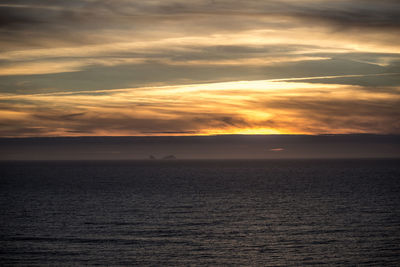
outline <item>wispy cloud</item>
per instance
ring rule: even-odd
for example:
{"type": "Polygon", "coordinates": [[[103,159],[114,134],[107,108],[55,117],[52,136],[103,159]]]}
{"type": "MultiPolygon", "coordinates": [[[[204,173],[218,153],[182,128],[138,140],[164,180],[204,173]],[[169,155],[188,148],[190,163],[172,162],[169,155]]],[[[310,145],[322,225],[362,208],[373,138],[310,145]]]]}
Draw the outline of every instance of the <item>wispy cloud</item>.
{"type": "Polygon", "coordinates": [[[39,128],[42,135],[163,135],[237,133],[302,133],[310,134],[367,132],[382,133],[399,133],[400,129],[398,120],[400,113],[397,107],[400,103],[400,88],[394,88],[389,92],[374,92],[358,86],[315,84],[288,82],[253,81],[162,87],[154,87],[93,92],[89,94],[75,93],[61,94],[13,95],[1,95],[0,117],[7,117],[7,128],[2,130],[2,135],[12,136],[37,134],[39,128]]]}
{"type": "Polygon", "coordinates": [[[312,0],[280,0],[266,1],[248,0],[194,1],[172,0],[159,1],[91,0],[52,1],[48,0],[4,0],[0,4],[0,136],[73,135],[164,135],[231,133],[345,133],[354,132],[399,133],[398,98],[400,82],[400,3],[395,0],[312,0]]]}

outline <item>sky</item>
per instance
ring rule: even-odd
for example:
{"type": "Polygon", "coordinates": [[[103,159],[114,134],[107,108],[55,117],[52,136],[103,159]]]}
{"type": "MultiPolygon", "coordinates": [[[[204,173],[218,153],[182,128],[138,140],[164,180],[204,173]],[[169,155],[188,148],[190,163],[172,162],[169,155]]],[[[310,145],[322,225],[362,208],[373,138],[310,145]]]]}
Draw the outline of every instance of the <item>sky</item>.
{"type": "Polygon", "coordinates": [[[228,134],[348,134],[358,133],[381,134],[400,134],[400,2],[396,0],[274,0],[270,1],[240,0],[150,0],[146,1],[124,0],[1,0],[0,5],[0,137],[105,136],[211,135],[228,134]]]}

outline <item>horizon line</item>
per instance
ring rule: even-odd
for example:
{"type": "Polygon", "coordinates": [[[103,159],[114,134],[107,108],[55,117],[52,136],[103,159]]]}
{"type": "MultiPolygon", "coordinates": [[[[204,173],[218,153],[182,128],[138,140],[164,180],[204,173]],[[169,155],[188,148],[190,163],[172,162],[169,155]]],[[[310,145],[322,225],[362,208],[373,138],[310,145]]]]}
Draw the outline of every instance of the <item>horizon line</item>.
{"type": "Polygon", "coordinates": [[[400,136],[400,133],[346,133],[332,134],[328,133],[326,134],[223,134],[201,135],[123,135],[119,136],[95,135],[71,136],[8,136],[0,137],[0,139],[23,139],[56,138],[116,138],[150,138],[175,137],[173,138],[182,137],[232,137],[237,136],[256,137],[265,136],[263,137],[272,136],[307,136],[312,137],[312,136],[316,137],[321,136],[355,136],[359,135],[368,136],[400,136]]]}

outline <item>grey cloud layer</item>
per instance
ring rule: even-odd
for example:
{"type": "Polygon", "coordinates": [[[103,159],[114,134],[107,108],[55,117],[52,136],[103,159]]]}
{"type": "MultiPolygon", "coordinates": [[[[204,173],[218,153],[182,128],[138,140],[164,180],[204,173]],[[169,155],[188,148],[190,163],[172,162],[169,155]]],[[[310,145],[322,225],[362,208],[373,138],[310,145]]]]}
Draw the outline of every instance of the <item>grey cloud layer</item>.
{"type": "MultiPolygon", "coordinates": [[[[206,129],[267,127],[312,133],[328,133],[336,128],[340,132],[362,132],[399,133],[398,89],[400,85],[400,2],[396,0],[275,0],[271,1],[243,0],[151,0],[147,1],[117,0],[5,0],[0,2],[0,98],[0,129],[0,136],[30,136],[66,133],[97,134],[117,133],[138,134],[194,134],[206,129]],[[131,96],[132,103],[114,102],[112,89],[145,87],[230,81],[243,81],[319,77],[305,82],[310,83],[359,85],[356,94],[375,93],[390,94],[393,99],[375,97],[370,99],[334,99],[306,96],[298,97],[261,95],[253,106],[272,116],[268,119],[252,120],[251,112],[236,113],[232,110],[246,104],[238,100],[237,106],[218,112],[219,103],[210,103],[211,110],[201,109],[197,112],[186,109],[203,103],[179,101],[175,99],[158,99],[156,104],[149,95],[145,100],[131,96]],[[36,102],[23,95],[62,92],[79,95],[99,97],[95,105],[64,102],[63,95],[54,96],[54,102],[65,106],[55,106],[52,101],[36,102]],[[136,115],[137,111],[146,111],[146,116],[136,115]]],[[[224,92],[225,96],[247,99],[251,89],[238,92],[224,92]]],[[[195,93],[187,92],[177,96],[195,98],[195,93]]]]}
{"type": "Polygon", "coordinates": [[[396,1],[370,1],[364,0],[342,1],[242,1],[235,0],[229,1],[211,1],[207,0],[195,1],[126,1],[122,0],[112,1],[101,0],[97,1],[2,1],[0,5],[0,28],[4,33],[22,35],[35,33],[37,38],[48,38],[57,37],[66,42],[77,42],[81,41],[90,43],[95,40],[84,39],[85,34],[91,34],[91,30],[124,29],[130,29],[137,33],[164,30],[175,32],[185,31],[193,33],[193,29],[203,32],[217,31],[236,31],[240,29],[260,29],[270,26],[274,28],[285,27],[297,27],[299,20],[312,23],[326,23],[336,29],[345,30],[354,28],[394,30],[398,32],[400,25],[400,4],[396,1]],[[287,19],[279,21],[279,16],[287,19]],[[74,35],[80,36],[75,40],[74,35]],[[186,28],[185,24],[191,25],[186,28]]]}
{"type": "MultiPolygon", "coordinates": [[[[253,80],[284,78],[325,76],[332,75],[393,73],[400,73],[400,68],[396,65],[382,66],[356,61],[361,56],[355,55],[350,55],[346,58],[342,55],[336,60],[334,54],[332,59],[327,60],[294,62],[275,64],[271,66],[227,65],[168,65],[151,58],[146,62],[132,65],[106,66],[90,66],[78,72],[36,75],[22,75],[0,78],[0,84],[3,92],[11,93],[18,92],[19,94],[62,91],[79,91],[115,89],[121,88],[151,86],[163,84],[180,84],[201,83],[215,81],[253,80]]],[[[347,84],[359,84],[365,86],[365,90],[370,90],[370,85],[377,86],[393,86],[400,85],[400,75],[393,74],[385,76],[345,77],[310,80],[308,82],[347,84]]],[[[195,52],[187,54],[175,53],[171,60],[177,62],[192,59],[201,59],[205,60],[227,58],[231,59],[246,58],[257,58],[261,54],[264,58],[269,56],[265,53],[231,53],[225,52],[221,55],[209,53],[195,52]]],[[[381,55],[374,55],[376,59],[381,55]]],[[[167,58],[172,55],[163,55],[167,58]]]]}

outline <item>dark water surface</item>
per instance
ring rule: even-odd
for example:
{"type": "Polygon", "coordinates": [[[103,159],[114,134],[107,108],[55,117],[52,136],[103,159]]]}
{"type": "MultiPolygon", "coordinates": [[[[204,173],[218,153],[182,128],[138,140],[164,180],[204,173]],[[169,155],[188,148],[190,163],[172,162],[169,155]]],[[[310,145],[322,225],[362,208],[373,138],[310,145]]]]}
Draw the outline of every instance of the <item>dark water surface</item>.
{"type": "Polygon", "coordinates": [[[269,160],[265,161],[171,161],[35,162],[0,162],[0,265],[79,265],[202,266],[241,265],[245,266],[340,265],[400,266],[400,160],[269,160]]]}

